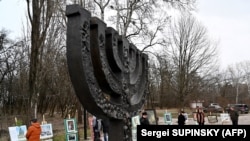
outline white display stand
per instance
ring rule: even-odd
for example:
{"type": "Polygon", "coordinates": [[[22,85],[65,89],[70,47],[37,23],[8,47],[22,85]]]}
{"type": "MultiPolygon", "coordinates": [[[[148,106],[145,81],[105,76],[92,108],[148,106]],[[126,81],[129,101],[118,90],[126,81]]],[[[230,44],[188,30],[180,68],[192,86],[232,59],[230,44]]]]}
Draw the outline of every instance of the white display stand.
{"type": "Polygon", "coordinates": [[[41,127],[42,131],[40,137],[41,141],[52,141],[53,135],[52,124],[42,124],[41,127]]]}
{"type": "Polygon", "coordinates": [[[26,137],[25,136],[27,132],[27,127],[26,125],[23,125],[19,126],[15,126],[7,128],[9,129],[9,132],[11,141],[26,141],[26,137]]]}
{"type": "MultiPolygon", "coordinates": [[[[20,125],[22,126],[17,126],[9,127],[9,132],[11,141],[27,141],[26,137],[25,136],[27,132],[27,126],[25,125],[20,125]]],[[[42,131],[40,137],[41,141],[53,141],[53,137],[52,124],[45,124],[41,125],[41,127],[42,131]]]]}
{"type": "Polygon", "coordinates": [[[230,117],[228,113],[222,113],[220,114],[221,122],[222,124],[226,123],[231,122],[231,121],[230,117]]]}

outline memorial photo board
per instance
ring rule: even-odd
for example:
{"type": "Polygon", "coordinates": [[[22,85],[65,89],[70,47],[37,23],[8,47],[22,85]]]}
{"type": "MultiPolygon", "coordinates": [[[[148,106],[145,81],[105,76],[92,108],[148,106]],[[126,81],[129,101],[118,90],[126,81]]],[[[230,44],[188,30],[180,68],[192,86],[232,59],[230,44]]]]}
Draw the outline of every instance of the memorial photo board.
{"type": "Polygon", "coordinates": [[[132,122],[132,127],[137,127],[137,125],[140,125],[140,117],[141,116],[138,115],[134,116],[131,118],[132,122]]]}
{"type": "Polygon", "coordinates": [[[77,141],[78,140],[77,137],[78,139],[77,135],[78,134],[67,134],[66,137],[67,141],[77,141]]]}
{"type": "Polygon", "coordinates": [[[208,118],[208,122],[211,123],[217,123],[218,121],[217,116],[215,115],[208,115],[207,118],[208,118]]]}
{"type": "Polygon", "coordinates": [[[64,122],[66,134],[66,141],[78,141],[78,132],[76,120],[75,118],[70,118],[68,119],[64,119],[64,122]]]}
{"type": "Polygon", "coordinates": [[[169,125],[172,124],[172,114],[168,112],[167,111],[164,115],[164,119],[165,123],[169,125]]]}
{"type": "Polygon", "coordinates": [[[132,141],[136,141],[137,139],[137,125],[140,125],[140,116],[139,115],[135,115],[137,116],[133,116],[131,119],[132,126],[131,130],[132,129],[131,131],[132,135],[132,141]]]}
{"type": "Polygon", "coordinates": [[[73,118],[69,119],[65,119],[64,122],[65,128],[67,133],[68,132],[76,132],[77,130],[76,120],[73,118]]]}
{"type": "Polygon", "coordinates": [[[157,119],[156,121],[157,117],[156,114],[156,110],[154,109],[145,109],[145,112],[147,112],[147,115],[150,125],[157,125],[158,123],[157,119]]]}
{"type": "Polygon", "coordinates": [[[132,141],[137,141],[137,129],[136,128],[132,128],[131,133],[132,131],[132,141]]]}
{"type": "Polygon", "coordinates": [[[11,141],[26,141],[26,139],[25,135],[27,132],[27,126],[25,125],[20,125],[22,126],[17,126],[9,127],[9,132],[11,141]]]}
{"type": "Polygon", "coordinates": [[[42,131],[40,137],[40,139],[48,139],[53,137],[53,135],[52,124],[41,124],[41,127],[42,131]]]}
{"type": "Polygon", "coordinates": [[[230,122],[231,121],[230,117],[228,113],[221,113],[220,116],[222,124],[224,122],[230,122]]]}

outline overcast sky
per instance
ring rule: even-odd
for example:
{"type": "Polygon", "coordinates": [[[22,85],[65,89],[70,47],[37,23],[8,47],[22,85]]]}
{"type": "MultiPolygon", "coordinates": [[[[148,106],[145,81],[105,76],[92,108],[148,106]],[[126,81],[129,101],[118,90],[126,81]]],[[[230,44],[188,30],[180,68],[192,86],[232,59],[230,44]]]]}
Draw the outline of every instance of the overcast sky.
{"type": "MultiPolygon", "coordinates": [[[[197,0],[197,16],[208,30],[209,34],[212,39],[219,41],[218,47],[220,64],[223,68],[236,63],[244,61],[250,61],[250,0],[197,0]]],[[[22,4],[24,0],[0,0],[0,29],[5,28],[11,31],[11,37],[15,37],[20,36],[22,23],[23,23],[22,18],[25,14],[25,4],[22,4]]]]}
{"type": "Polygon", "coordinates": [[[3,27],[4,28],[10,31],[10,37],[13,38],[20,36],[21,36],[21,28],[24,21],[22,19],[25,15],[25,7],[26,1],[24,0],[0,0],[0,31],[3,27]]]}
{"type": "Polygon", "coordinates": [[[219,40],[219,45],[218,43],[219,51],[219,55],[220,63],[223,68],[227,67],[229,65],[244,61],[250,61],[250,0],[198,0],[198,9],[197,13],[199,18],[202,22],[207,28],[210,36],[214,39],[219,40]]]}

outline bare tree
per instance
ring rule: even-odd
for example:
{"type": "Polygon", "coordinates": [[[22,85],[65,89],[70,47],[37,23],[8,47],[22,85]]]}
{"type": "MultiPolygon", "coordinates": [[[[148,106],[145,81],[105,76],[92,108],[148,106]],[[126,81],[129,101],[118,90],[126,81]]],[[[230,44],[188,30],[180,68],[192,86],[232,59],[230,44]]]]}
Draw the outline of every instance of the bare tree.
{"type": "MultiPolygon", "coordinates": [[[[23,100],[26,98],[21,93],[26,90],[21,87],[26,85],[27,84],[25,80],[20,83],[19,82],[20,79],[22,79],[22,74],[26,75],[25,74],[20,72],[23,72],[27,66],[25,63],[25,59],[27,59],[25,56],[27,55],[26,52],[27,51],[23,44],[24,42],[20,40],[14,41],[8,38],[8,34],[5,30],[1,30],[0,33],[3,38],[2,39],[2,47],[0,50],[0,101],[1,109],[5,110],[4,111],[3,114],[9,113],[14,114],[14,112],[18,111],[18,113],[22,113],[21,112],[25,113],[26,112],[25,108],[26,104],[23,100]]],[[[26,71],[27,73],[27,68],[26,71]]]]}
{"type": "Polygon", "coordinates": [[[176,9],[188,11],[196,10],[196,6],[195,3],[196,5],[196,0],[162,0],[165,2],[170,6],[176,9]]]}
{"type": "MultiPolygon", "coordinates": [[[[28,21],[27,30],[22,41],[22,45],[16,45],[21,46],[22,50],[18,50],[19,55],[18,57],[22,59],[14,59],[16,67],[11,70],[6,68],[10,73],[9,77],[13,76],[10,82],[14,82],[13,79],[17,80],[14,87],[9,87],[9,91],[15,92],[19,92],[26,104],[25,106],[29,105],[28,108],[31,115],[37,117],[37,112],[45,113],[49,108],[52,116],[55,109],[60,107],[63,116],[67,115],[67,111],[73,111],[74,107],[70,110],[67,108],[79,105],[75,95],[68,95],[74,93],[67,73],[67,67],[65,64],[66,60],[65,55],[65,42],[66,22],[67,22],[64,11],[67,1],[62,1],[54,0],[50,1],[42,0],[26,0],[28,13],[27,14],[28,21]],[[60,98],[58,105],[55,101],[59,99],[60,98]],[[16,74],[11,72],[17,72],[16,74]]],[[[159,3],[160,1],[149,0],[145,1],[133,0],[128,0],[123,3],[119,1],[114,1],[110,7],[111,0],[97,0],[93,1],[89,0],[72,0],[73,2],[81,5],[95,14],[101,11],[100,17],[104,20],[104,10],[109,8],[117,11],[118,16],[116,21],[123,36],[135,41],[139,38],[144,47],[143,51],[150,47],[157,45],[165,45],[166,41],[159,36],[163,30],[166,24],[169,20],[169,16],[165,16],[157,19],[154,12],[162,10],[163,6],[161,7],[159,3]],[[98,6],[100,10],[96,9],[98,6]],[[156,26],[150,26],[154,24],[156,26]]],[[[2,48],[3,50],[4,34],[1,34],[0,43],[1,50],[2,48]]],[[[177,4],[179,1],[165,1],[164,3],[173,4],[173,3],[177,4]]],[[[3,64],[5,62],[10,69],[10,63],[3,60],[1,60],[3,64]]],[[[1,65],[1,72],[3,70],[5,65],[1,65]]],[[[6,75],[2,75],[3,79],[7,78],[6,75]]],[[[192,3],[183,3],[183,5],[188,5],[192,3]]],[[[12,54],[11,58],[17,57],[12,54]]],[[[16,107],[13,104],[12,107],[16,107]]]]}
{"type": "Polygon", "coordinates": [[[170,84],[171,84],[171,80],[173,79],[173,75],[175,71],[169,57],[169,54],[165,51],[167,50],[161,50],[161,52],[156,55],[157,61],[156,61],[158,65],[157,69],[158,71],[158,75],[160,79],[159,84],[159,95],[160,107],[162,108],[168,106],[166,107],[171,107],[171,105],[174,105],[175,100],[172,99],[175,99],[172,94],[173,94],[173,91],[170,84]],[[171,97],[171,99],[168,98],[171,97]]]}
{"type": "Polygon", "coordinates": [[[43,52],[48,30],[50,25],[51,20],[53,16],[54,5],[54,1],[38,0],[26,0],[27,4],[28,17],[31,27],[31,35],[30,33],[31,39],[31,48],[30,61],[29,82],[29,104],[31,105],[31,109],[34,109],[34,111],[30,111],[33,116],[37,117],[37,103],[39,95],[39,72],[41,71],[43,52]]]}
{"type": "Polygon", "coordinates": [[[32,6],[33,14],[29,13],[29,20],[31,23],[31,47],[30,70],[29,84],[30,92],[30,103],[33,109],[35,109],[34,113],[36,117],[36,111],[43,114],[49,110],[51,116],[53,116],[53,112],[58,108],[62,106],[65,111],[62,111],[62,114],[68,114],[67,111],[73,113],[77,110],[70,110],[66,107],[75,107],[77,100],[72,87],[68,74],[67,64],[65,53],[66,55],[66,49],[65,45],[66,41],[66,22],[65,11],[66,1],[54,1],[40,1],[32,2],[32,6]],[[67,101],[63,101],[64,98],[67,101]]]}
{"type": "Polygon", "coordinates": [[[108,5],[110,1],[111,0],[104,1],[106,0],[94,0],[94,1],[98,6],[101,12],[101,20],[105,21],[104,20],[104,15],[105,9],[108,5]]]}
{"type": "Polygon", "coordinates": [[[148,75],[149,83],[148,87],[150,95],[148,95],[147,102],[146,106],[148,107],[155,108],[155,106],[158,106],[160,102],[159,99],[159,93],[158,88],[159,90],[159,84],[158,71],[156,65],[152,62],[153,63],[149,63],[149,71],[148,75]]]}
{"type": "Polygon", "coordinates": [[[167,26],[169,21],[170,21],[170,17],[166,8],[170,9],[174,7],[180,10],[193,10],[189,7],[193,7],[195,4],[195,0],[191,1],[187,0],[179,1],[174,0],[172,1],[146,0],[142,1],[138,0],[134,0],[120,1],[116,0],[113,2],[111,2],[110,6],[111,10],[115,10],[117,13],[109,18],[116,26],[116,30],[123,36],[129,39],[135,44],[143,51],[151,47],[154,47],[158,45],[164,46],[168,43],[166,39],[162,38],[162,33],[167,26]]]}
{"type": "Polygon", "coordinates": [[[236,105],[239,101],[239,92],[241,83],[243,80],[244,72],[242,67],[244,67],[239,63],[234,64],[236,65],[232,65],[228,67],[228,69],[229,79],[232,85],[235,89],[236,90],[235,99],[235,100],[236,105]]]}
{"type": "Polygon", "coordinates": [[[244,78],[243,82],[244,80],[247,85],[248,91],[248,93],[249,97],[250,95],[250,61],[245,61],[241,63],[243,71],[244,71],[244,75],[243,80],[244,78]]]}
{"type": "Polygon", "coordinates": [[[175,75],[175,79],[171,82],[177,96],[178,96],[179,103],[182,107],[185,101],[185,97],[191,93],[194,89],[191,82],[194,81],[195,76],[199,76],[202,81],[207,74],[211,73],[212,67],[217,65],[215,65],[216,55],[216,46],[212,45],[208,37],[206,28],[200,23],[194,17],[188,13],[182,13],[178,21],[174,23],[170,30],[171,34],[171,46],[170,50],[173,64],[176,71],[175,75]]]}

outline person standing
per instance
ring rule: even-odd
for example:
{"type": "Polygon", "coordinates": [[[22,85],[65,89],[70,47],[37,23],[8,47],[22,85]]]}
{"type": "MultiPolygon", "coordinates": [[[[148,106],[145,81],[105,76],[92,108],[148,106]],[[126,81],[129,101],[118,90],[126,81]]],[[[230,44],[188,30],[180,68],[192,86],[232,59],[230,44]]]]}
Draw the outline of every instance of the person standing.
{"type": "Polygon", "coordinates": [[[147,115],[147,112],[143,112],[141,117],[140,120],[140,124],[143,125],[150,125],[147,115]]]}
{"type": "Polygon", "coordinates": [[[184,111],[181,111],[178,116],[178,122],[177,120],[178,124],[179,125],[185,125],[186,117],[184,115],[184,111]]]}
{"type": "Polygon", "coordinates": [[[198,125],[204,125],[205,121],[205,115],[201,108],[198,108],[197,111],[196,116],[198,125]]]}
{"type": "Polygon", "coordinates": [[[37,122],[37,119],[32,119],[31,121],[30,119],[30,124],[32,125],[30,125],[26,134],[26,137],[27,141],[40,141],[41,128],[40,123],[37,122]]]}
{"type": "Polygon", "coordinates": [[[100,138],[101,136],[100,131],[101,127],[99,126],[101,126],[100,122],[101,122],[99,118],[98,120],[96,116],[93,116],[92,121],[93,130],[94,134],[94,141],[100,141],[101,139],[100,138]]]}
{"type": "Polygon", "coordinates": [[[233,108],[235,107],[230,107],[230,109],[229,113],[232,123],[232,125],[238,125],[238,123],[239,113],[233,108]]]}
{"type": "Polygon", "coordinates": [[[109,119],[102,119],[101,123],[102,121],[102,129],[103,133],[104,141],[108,141],[109,125],[109,119]]]}

